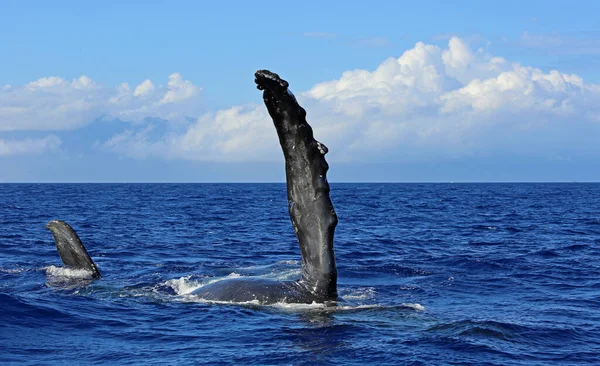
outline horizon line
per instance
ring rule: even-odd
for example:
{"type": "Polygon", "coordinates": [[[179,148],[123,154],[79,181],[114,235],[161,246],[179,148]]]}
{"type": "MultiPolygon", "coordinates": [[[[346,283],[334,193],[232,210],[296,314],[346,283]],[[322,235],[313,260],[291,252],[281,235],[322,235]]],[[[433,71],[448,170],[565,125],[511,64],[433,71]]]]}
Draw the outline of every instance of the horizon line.
{"type": "MultiPolygon", "coordinates": [[[[286,181],[0,181],[0,184],[286,184],[286,181]]],[[[587,183],[600,183],[600,181],[586,180],[577,181],[573,180],[545,181],[521,181],[517,180],[513,181],[472,181],[468,180],[462,181],[439,181],[434,181],[329,181],[330,184],[538,184],[542,183],[549,184],[564,184],[587,183]]]]}

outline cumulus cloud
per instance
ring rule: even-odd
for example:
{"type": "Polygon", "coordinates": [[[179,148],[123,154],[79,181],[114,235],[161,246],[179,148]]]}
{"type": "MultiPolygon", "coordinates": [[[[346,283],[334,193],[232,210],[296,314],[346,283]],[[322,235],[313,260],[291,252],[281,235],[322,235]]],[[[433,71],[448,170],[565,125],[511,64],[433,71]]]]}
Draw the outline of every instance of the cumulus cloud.
{"type": "MultiPolygon", "coordinates": [[[[553,70],[546,72],[534,67],[524,66],[490,54],[484,49],[473,50],[463,39],[451,37],[446,48],[418,43],[399,57],[385,60],[374,70],[354,70],[344,72],[339,79],[323,82],[297,95],[308,113],[307,119],[314,127],[316,137],[330,147],[330,160],[357,160],[373,158],[395,160],[413,160],[499,153],[513,153],[538,155],[582,151],[598,153],[597,143],[588,137],[600,132],[600,85],[586,83],[578,76],[553,70]]],[[[204,116],[181,132],[175,132],[153,139],[143,127],[118,136],[106,143],[105,147],[128,155],[204,160],[266,160],[281,156],[270,120],[262,104],[231,108],[204,116]]]]}
{"type": "Polygon", "coordinates": [[[53,135],[50,135],[43,138],[33,139],[8,140],[4,139],[0,139],[0,157],[29,154],[36,154],[54,151],[60,147],[61,143],[60,139],[53,135]]]}
{"type": "MultiPolygon", "coordinates": [[[[148,79],[147,79],[138,85],[134,91],[133,95],[136,97],[142,97],[151,93],[154,92],[155,88],[154,84],[148,79]]],[[[127,87],[128,89],[128,84],[127,87]]]]}
{"type": "MultiPolygon", "coordinates": [[[[154,132],[162,127],[157,125],[165,121],[154,121],[141,126],[134,126],[122,133],[114,136],[103,144],[103,148],[133,157],[159,157],[173,159],[179,159],[213,161],[231,161],[262,160],[270,154],[277,151],[277,134],[269,122],[270,118],[264,106],[249,104],[207,114],[190,124],[180,133],[172,131],[156,136],[154,132]]],[[[278,152],[277,157],[282,154],[278,152]]]]}
{"type": "MultiPolygon", "coordinates": [[[[348,70],[337,79],[319,83],[305,91],[296,91],[299,102],[305,107],[316,137],[330,148],[329,160],[354,161],[372,159],[394,161],[448,159],[473,155],[514,154],[544,156],[564,156],[581,153],[600,157],[600,146],[593,136],[600,136],[600,85],[585,82],[580,76],[522,65],[491,54],[488,49],[474,49],[463,39],[451,36],[445,48],[419,42],[399,57],[386,59],[374,70],[348,70]]],[[[198,106],[201,89],[174,72],[165,87],[146,80],[134,87],[125,82],[115,88],[107,88],[85,76],[70,81],[57,77],[43,78],[20,87],[3,87],[0,91],[0,130],[51,130],[75,128],[103,114],[137,122],[99,145],[105,149],[137,158],[149,157],[217,161],[260,161],[281,159],[276,134],[263,104],[252,104],[233,107],[202,115],[198,106]]],[[[294,80],[289,80],[293,90],[294,80]]]]}
{"type": "Polygon", "coordinates": [[[161,98],[160,104],[172,103],[191,98],[198,94],[200,89],[192,84],[190,81],[183,80],[183,79],[179,73],[174,73],[169,76],[168,89],[166,93],[162,99],[161,98]]]}
{"type": "Polygon", "coordinates": [[[198,117],[201,113],[202,104],[199,99],[201,89],[177,73],[169,75],[169,84],[156,86],[149,80],[145,80],[132,91],[128,83],[123,83],[115,88],[106,87],[83,75],[70,81],[56,76],[44,77],[20,87],[6,86],[0,88],[0,131],[35,130],[62,130],[78,128],[101,116],[110,116],[127,120],[138,121],[149,116],[170,119],[179,119],[189,116],[198,117]]]}

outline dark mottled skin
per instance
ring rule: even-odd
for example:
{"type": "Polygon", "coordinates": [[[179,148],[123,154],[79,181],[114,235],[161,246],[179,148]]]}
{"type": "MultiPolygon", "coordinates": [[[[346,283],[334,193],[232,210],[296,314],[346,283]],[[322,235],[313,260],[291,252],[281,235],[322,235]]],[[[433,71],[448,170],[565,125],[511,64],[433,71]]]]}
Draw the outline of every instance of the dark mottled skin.
{"type": "Polygon", "coordinates": [[[82,243],[79,237],[70,225],[63,221],[57,220],[53,220],[46,225],[46,229],[50,230],[53,234],[58,252],[62,260],[65,265],[75,269],[84,269],[92,272],[92,278],[100,278],[101,275],[96,265],[92,260],[82,243]]]}
{"type": "Polygon", "coordinates": [[[286,163],[286,176],[290,216],[300,245],[303,270],[301,283],[321,298],[333,299],[337,297],[337,273],[333,248],[333,236],[338,220],[329,195],[330,189],[326,176],[329,167],[324,157],[328,149],[322,144],[314,139],[312,129],[306,120],[306,112],[298,103],[288,88],[288,83],[277,75],[266,70],[258,70],[255,75],[258,88],[263,90],[263,99],[276,128],[286,163]]]}
{"type": "Polygon", "coordinates": [[[277,131],[285,160],[289,210],[291,219],[300,247],[302,258],[302,278],[295,282],[282,282],[242,278],[220,281],[201,287],[194,294],[209,300],[232,301],[246,301],[257,300],[262,303],[288,302],[295,303],[327,302],[337,300],[337,273],[333,245],[334,231],[338,220],[329,196],[330,188],[326,178],[328,165],[324,157],[328,148],[314,139],[312,129],[306,120],[306,112],[298,103],[288,88],[288,83],[276,74],[266,70],[260,70],[255,73],[255,81],[259,90],[263,90],[263,99],[277,131]]]}

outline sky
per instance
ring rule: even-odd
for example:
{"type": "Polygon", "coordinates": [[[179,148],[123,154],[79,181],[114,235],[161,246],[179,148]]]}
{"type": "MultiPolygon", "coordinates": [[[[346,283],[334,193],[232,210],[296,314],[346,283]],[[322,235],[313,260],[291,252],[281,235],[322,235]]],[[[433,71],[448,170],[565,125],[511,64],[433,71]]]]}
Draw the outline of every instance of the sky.
{"type": "Polygon", "coordinates": [[[254,82],[254,71],[267,68],[285,78],[304,109],[317,139],[329,147],[330,182],[413,182],[600,181],[600,30],[598,1],[310,1],[142,1],[2,1],[0,15],[0,182],[284,182],[284,162],[274,128],[254,82]]]}

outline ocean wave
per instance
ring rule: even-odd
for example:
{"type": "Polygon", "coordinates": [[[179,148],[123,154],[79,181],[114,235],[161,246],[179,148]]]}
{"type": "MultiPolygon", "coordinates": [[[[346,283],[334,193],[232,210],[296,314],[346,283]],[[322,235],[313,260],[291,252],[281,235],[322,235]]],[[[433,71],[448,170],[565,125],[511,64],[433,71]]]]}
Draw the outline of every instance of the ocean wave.
{"type": "Polygon", "coordinates": [[[383,310],[390,309],[401,309],[419,311],[424,311],[426,307],[417,303],[403,303],[396,305],[368,304],[350,305],[343,303],[319,303],[315,302],[309,303],[295,303],[279,302],[272,304],[262,304],[257,300],[253,300],[240,302],[228,301],[210,300],[195,296],[188,296],[183,299],[187,302],[239,306],[249,306],[259,308],[274,309],[292,312],[300,312],[325,311],[334,313],[345,312],[350,312],[373,309],[383,310]]]}
{"type": "Polygon", "coordinates": [[[372,287],[362,287],[360,288],[354,289],[347,293],[342,296],[345,300],[354,300],[352,301],[370,299],[374,297],[376,290],[372,287]]]}
{"type": "Polygon", "coordinates": [[[0,268],[0,273],[15,274],[17,274],[27,270],[28,269],[22,268],[0,268]]]}

